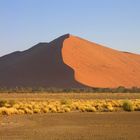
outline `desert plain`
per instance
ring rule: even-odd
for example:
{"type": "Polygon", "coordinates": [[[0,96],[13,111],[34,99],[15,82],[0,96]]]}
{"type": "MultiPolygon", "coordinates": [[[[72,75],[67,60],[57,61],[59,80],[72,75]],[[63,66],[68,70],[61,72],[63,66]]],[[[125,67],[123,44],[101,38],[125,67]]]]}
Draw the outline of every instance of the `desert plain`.
{"type": "Polygon", "coordinates": [[[139,103],[140,98],[140,94],[136,93],[131,94],[129,93],[87,93],[58,93],[54,94],[48,93],[41,94],[37,93],[24,93],[20,94],[14,93],[11,94],[7,93],[1,94],[0,95],[1,101],[5,101],[5,105],[8,108],[12,108],[7,104],[10,104],[18,110],[18,108],[25,110],[21,113],[15,112],[6,113],[0,115],[0,139],[3,140],[65,140],[133,140],[140,140],[140,135],[139,131],[140,129],[140,111],[135,109],[134,102],[139,103]],[[133,109],[128,111],[123,109],[123,108],[119,103],[117,108],[117,103],[121,102],[122,106],[126,101],[131,101],[133,109]],[[44,112],[41,110],[45,107],[46,103],[50,108],[44,112]],[[34,105],[36,105],[36,110],[33,110],[34,105]],[[98,110],[98,106],[100,106],[102,110],[98,110]],[[18,101],[21,106],[17,106],[18,101]],[[112,108],[107,107],[111,104],[112,108]],[[90,107],[94,107],[95,111],[90,107]],[[28,107],[29,110],[25,111],[28,107]],[[64,110],[69,109],[70,110],[64,110]]]}

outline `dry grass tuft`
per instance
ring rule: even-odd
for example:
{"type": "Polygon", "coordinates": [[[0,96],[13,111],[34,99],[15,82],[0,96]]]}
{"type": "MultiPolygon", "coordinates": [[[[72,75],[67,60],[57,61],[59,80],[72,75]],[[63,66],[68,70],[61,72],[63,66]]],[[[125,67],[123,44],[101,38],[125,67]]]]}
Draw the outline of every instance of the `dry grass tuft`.
{"type": "Polygon", "coordinates": [[[0,115],[4,115],[21,114],[25,114],[44,113],[56,113],[75,112],[106,112],[123,111],[140,111],[140,99],[135,99],[124,101],[126,100],[118,100],[112,99],[106,100],[100,99],[96,100],[92,99],[93,100],[74,99],[69,100],[69,99],[58,100],[56,99],[42,100],[44,101],[38,100],[29,100],[27,99],[22,101],[10,100],[1,100],[0,103],[0,115]]]}

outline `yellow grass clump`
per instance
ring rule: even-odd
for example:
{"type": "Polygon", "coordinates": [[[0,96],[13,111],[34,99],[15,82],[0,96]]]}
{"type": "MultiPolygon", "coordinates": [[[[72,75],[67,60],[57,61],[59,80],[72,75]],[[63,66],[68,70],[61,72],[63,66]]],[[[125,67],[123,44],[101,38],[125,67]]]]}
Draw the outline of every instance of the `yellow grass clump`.
{"type": "Polygon", "coordinates": [[[125,100],[107,99],[109,100],[100,99],[96,100],[94,99],[90,100],[78,99],[65,99],[61,100],[53,99],[47,99],[42,101],[40,100],[30,100],[26,99],[26,100],[19,101],[13,100],[0,100],[0,115],[4,115],[21,114],[25,114],[44,113],[55,113],[74,112],[105,112],[124,111],[140,111],[140,99],[125,100]]]}

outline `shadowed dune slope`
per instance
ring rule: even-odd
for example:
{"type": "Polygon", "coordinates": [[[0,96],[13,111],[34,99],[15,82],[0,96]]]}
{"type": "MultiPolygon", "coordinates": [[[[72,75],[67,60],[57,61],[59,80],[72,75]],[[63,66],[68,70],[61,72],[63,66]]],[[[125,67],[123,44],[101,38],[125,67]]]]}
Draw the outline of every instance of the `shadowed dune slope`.
{"type": "Polygon", "coordinates": [[[105,47],[85,40],[71,35],[67,34],[56,39],[49,43],[40,43],[29,49],[25,51],[21,52],[15,52],[2,57],[0,57],[0,86],[11,87],[21,86],[28,87],[50,87],[63,88],[100,87],[104,88],[107,87],[116,87],[120,86],[131,87],[135,86],[140,87],[140,55],[130,53],[122,52],[105,47]]]}
{"type": "Polygon", "coordinates": [[[116,87],[120,86],[131,87],[135,86],[140,87],[140,55],[132,54],[133,53],[122,52],[105,47],[85,40],[78,37],[77,37],[70,35],[70,37],[65,40],[63,44],[63,46],[62,53],[64,62],[72,68],[74,69],[75,73],[75,79],[80,82],[86,85],[93,87],[116,87]]]}
{"type": "Polygon", "coordinates": [[[69,35],[64,35],[49,43],[40,43],[33,47],[28,50],[21,52],[17,52],[4,56],[0,58],[0,86],[13,87],[19,86],[30,87],[49,87],[64,88],[81,87],[85,87],[74,79],[74,72],[72,68],[71,68],[67,65],[63,63],[61,52],[63,46],[63,42],[67,37],[68,39],[69,35]]]}

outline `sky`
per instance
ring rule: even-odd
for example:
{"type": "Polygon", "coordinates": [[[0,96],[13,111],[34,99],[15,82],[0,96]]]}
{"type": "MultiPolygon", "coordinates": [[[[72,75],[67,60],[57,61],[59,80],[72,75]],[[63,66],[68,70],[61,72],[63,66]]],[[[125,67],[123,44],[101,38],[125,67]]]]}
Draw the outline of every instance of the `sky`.
{"type": "Polygon", "coordinates": [[[10,53],[14,51],[20,51],[25,50],[31,47],[40,42],[49,42],[54,39],[64,34],[69,33],[103,45],[119,50],[132,52],[140,54],[140,0],[0,0],[0,56],[10,53]]]}

